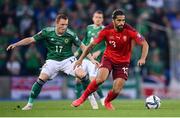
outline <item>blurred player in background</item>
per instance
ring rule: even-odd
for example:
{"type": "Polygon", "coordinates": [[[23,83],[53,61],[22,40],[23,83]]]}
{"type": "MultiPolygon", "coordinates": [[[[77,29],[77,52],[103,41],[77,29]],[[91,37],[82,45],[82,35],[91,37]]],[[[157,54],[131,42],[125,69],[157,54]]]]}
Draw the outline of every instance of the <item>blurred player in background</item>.
{"type": "Polygon", "coordinates": [[[111,103],[111,101],[115,99],[118,95],[122,89],[125,83],[125,82],[128,78],[128,71],[130,60],[132,49],[132,40],[133,40],[142,47],[142,51],[141,58],[138,60],[137,65],[140,66],[144,64],[145,64],[146,59],[148,52],[148,44],[144,38],[134,29],[132,27],[125,23],[125,15],[122,10],[118,9],[113,12],[112,17],[112,23],[104,28],[105,29],[101,30],[97,38],[95,38],[93,42],[91,42],[88,46],[83,52],[79,59],[78,60],[75,64],[75,68],[81,65],[83,60],[93,47],[97,44],[104,40],[106,41],[107,46],[103,56],[98,74],[95,80],[92,81],[88,86],[80,98],[72,102],[72,106],[78,107],[79,106],[85,101],[89,94],[90,94],[97,90],[99,85],[101,85],[107,78],[110,72],[112,71],[113,81],[113,85],[112,90],[109,91],[107,96],[105,100],[105,107],[109,110],[113,110],[115,109],[111,103]]]}
{"type": "MultiPolygon", "coordinates": [[[[83,68],[78,68],[74,70],[73,71],[73,66],[76,60],[76,59],[72,51],[72,46],[73,44],[78,47],[79,47],[83,50],[86,46],[80,41],[76,34],[66,27],[68,27],[68,18],[65,14],[61,13],[57,15],[55,23],[55,27],[49,27],[45,28],[42,30],[37,34],[32,37],[25,38],[22,40],[16,43],[12,44],[7,47],[7,50],[13,49],[16,47],[26,45],[37,42],[38,41],[45,41],[47,48],[47,58],[46,62],[43,66],[38,79],[37,80],[33,85],[31,91],[27,105],[21,110],[28,110],[32,109],[34,99],[37,98],[40,92],[42,87],[48,80],[52,80],[60,71],[65,73],[69,75],[75,76],[76,74],[76,77],[81,78],[84,88],[86,88],[89,83],[89,80],[86,75],[86,72],[81,69],[83,68]]],[[[90,55],[89,58],[93,59],[90,55]]],[[[92,97],[94,97],[93,94],[92,97]]]]}
{"type": "MultiPolygon", "coordinates": [[[[93,20],[93,24],[87,26],[86,31],[85,37],[84,38],[82,42],[86,45],[89,45],[92,41],[93,43],[94,37],[97,37],[98,33],[104,28],[103,21],[103,12],[99,10],[97,10],[93,15],[92,22],[93,20]]],[[[91,81],[95,79],[96,75],[97,75],[98,67],[94,64],[87,58],[85,58],[83,63],[84,65],[82,66],[86,68],[82,68],[87,71],[90,79],[91,81]]],[[[93,58],[99,62],[100,63],[103,53],[105,49],[105,41],[102,41],[101,43],[95,46],[91,52],[93,58]]],[[[76,88],[77,98],[79,98],[81,94],[82,88],[81,89],[81,84],[78,80],[80,79],[76,79],[77,83],[76,84],[76,88]]],[[[101,88],[99,87],[97,91],[96,91],[100,99],[102,105],[104,106],[104,101],[105,99],[101,88]]],[[[76,51],[75,55],[79,55],[83,52],[79,49],[80,50],[76,51]]]]}

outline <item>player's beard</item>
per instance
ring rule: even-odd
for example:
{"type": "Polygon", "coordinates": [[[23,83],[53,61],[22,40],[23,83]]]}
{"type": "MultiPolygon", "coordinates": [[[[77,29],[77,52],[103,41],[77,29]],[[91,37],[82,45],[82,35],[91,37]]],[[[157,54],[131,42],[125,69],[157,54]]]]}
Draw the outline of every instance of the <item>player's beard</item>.
{"type": "Polygon", "coordinates": [[[123,25],[120,25],[116,26],[117,31],[120,32],[123,30],[123,25]]]}

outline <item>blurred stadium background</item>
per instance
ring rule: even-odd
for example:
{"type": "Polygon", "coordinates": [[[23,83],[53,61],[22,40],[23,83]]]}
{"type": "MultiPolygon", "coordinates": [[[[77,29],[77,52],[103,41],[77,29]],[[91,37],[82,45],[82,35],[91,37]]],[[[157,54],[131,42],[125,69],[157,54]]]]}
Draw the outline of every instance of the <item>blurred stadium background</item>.
{"type": "MultiPolygon", "coordinates": [[[[38,43],[37,45],[33,45],[17,48],[15,50],[8,52],[6,50],[7,45],[18,41],[23,38],[31,36],[45,27],[54,25],[54,21],[56,16],[59,11],[65,11],[68,15],[70,19],[70,25],[69,27],[75,31],[81,39],[83,38],[85,29],[87,25],[92,23],[92,15],[95,10],[102,10],[105,16],[104,25],[106,25],[111,22],[111,15],[113,10],[119,8],[126,10],[127,22],[136,28],[147,40],[150,46],[149,54],[146,65],[141,68],[136,67],[136,63],[140,55],[137,50],[141,50],[138,46],[134,48],[132,58],[129,75],[129,78],[119,98],[137,99],[144,98],[149,95],[155,94],[161,98],[170,99],[180,99],[180,45],[180,2],[179,0],[0,0],[0,100],[27,100],[32,84],[36,81],[40,68],[45,60],[46,51],[42,42],[38,43]]],[[[58,100],[65,99],[75,99],[74,86],[75,83],[73,77],[60,76],[45,85],[38,99],[58,100]]],[[[103,86],[103,92],[106,94],[111,87],[112,79],[110,78],[103,86]]]]}

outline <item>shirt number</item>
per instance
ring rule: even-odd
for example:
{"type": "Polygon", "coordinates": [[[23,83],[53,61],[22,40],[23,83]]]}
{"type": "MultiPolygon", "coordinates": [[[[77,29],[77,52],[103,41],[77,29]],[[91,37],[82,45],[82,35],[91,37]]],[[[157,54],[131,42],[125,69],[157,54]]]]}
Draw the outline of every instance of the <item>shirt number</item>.
{"type": "Polygon", "coordinates": [[[114,41],[109,41],[110,46],[111,44],[115,49],[116,45],[116,42],[114,41]]]}
{"type": "Polygon", "coordinates": [[[128,75],[128,68],[127,67],[123,67],[122,69],[124,73],[124,74],[128,75]]]}
{"type": "Polygon", "coordinates": [[[61,53],[63,46],[56,46],[56,49],[55,49],[57,53],[61,53]]]}

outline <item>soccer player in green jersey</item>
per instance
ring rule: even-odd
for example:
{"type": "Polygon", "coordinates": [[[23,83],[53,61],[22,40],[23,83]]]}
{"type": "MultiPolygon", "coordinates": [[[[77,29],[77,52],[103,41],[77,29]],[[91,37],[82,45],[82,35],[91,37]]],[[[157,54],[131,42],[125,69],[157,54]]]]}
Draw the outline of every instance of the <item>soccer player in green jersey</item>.
{"type": "MultiPolygon", "coordinates": [[[[81,79],[84,86],[86,86],[90,83],[88,78],[87,80],[86,73],[81,67],[74,70],[73,68],[74,62],[75,64],[76,59],[72,51],[72,46],[73,44],[78,47],[79,47],[83,50],[86,46],[80,41],[76,34],[66,27],[68,27],[68,19],[66,15],[62,13],[56,16],[55,27],[49,27],[45,28],[38,33],[36,34],[32,37],[25,38],[22,40],[16,43],[12,44],[7,47],[7,50],[13,49],[16,47],[26,45],[37,42],[38,41],[44,40],[46,44],[47,50],[47,58],[46,62],[43,66],[37,81],[33,84],[27,105],[21,110],[28,110],[32,109],[34,99],[38,96],[40,92],[42,87],[49,79],[53,79],[60,71],[65,73],[69,75],[75,76],[81,79]]],[[[93,60],[90,56],[88,57],[92,59],[93,60]]]]}
{"type": "MultiPolygon", "coordinates": [[[[103,22],[103,12],[99,10],[98,10],[94,12],[92,20],[93,22],[93,24],[87,26],[86,31],[85,37],[84,38],[82,42],[86,45],[89,45],[94,39],[98,34],[104,27],[103,22]]],[[[83,64],[82,65],[86,68],[82,68],[87,71],[89,76],[90,80],[94,80],[97,74],[98,69],[97,65],[93,64],[88,58],[86,58],[83,60],[83,64]]],[[[91,52],[93,58],[99,62],[100,62],[104,51],[106,46],[105,47],[105,42],[101,42],[100,44],[95,46],[91,52]]],[[[80,86],[82,85],[80,83],[77,78],[76,81],[76,93],[78,98],[80,97],[81,93],[82,90],[80,86]]],[[[101,103],[104,107],[104,96],[101,88],[99,87],[100,88],[96,91],[98,95],[100,98],[101,103]]],[[[81,50],[77,50],[79,51],[75,52],[75,55],[79,55],[81,50]]]]}

